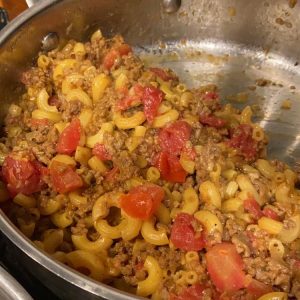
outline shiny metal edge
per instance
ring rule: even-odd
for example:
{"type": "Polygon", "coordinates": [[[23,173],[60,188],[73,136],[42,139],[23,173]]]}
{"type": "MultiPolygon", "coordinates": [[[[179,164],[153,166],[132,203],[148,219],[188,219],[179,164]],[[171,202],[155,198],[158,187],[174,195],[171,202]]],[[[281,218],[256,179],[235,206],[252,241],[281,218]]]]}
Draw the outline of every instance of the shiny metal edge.
{"type": "MultiPolygon", "coordinates": [[[[8,218],[0,208],[0,230],[21,250],[32,259],[51,272],[56,275],[74,285],[97,296],[100,296],[110,300],[122,300],[143,299],[143,298],[121,291],[83,275],[66,266],[61,263],[54,260],[51,256],[39,249],[27,238],[22,234],[8,218]]],[[[0,47],[4,44],[9,37],[24,24],[33,17],[57,3],[64,1],[62,0],[44,0],[41,1],[22,13],[11,22],[1,31],[0,40],[0,47]]]]}
{"type": "Polygon", "coordinates": [[[36,262],[56,275],[74,285],[97,296],[100,296],[110,300],[121,300],[144,299],[140,297],[127,293],[92,279],[75,271],[69,267],[55,260],[45,252],[39,249],[27,238],[21,233],[18,229],[8,218],[0,208],[0,230],[20,249],[36,262]]]}
{"type": "Polygon", "coordinates": [[[3,268],[0,265],[0,294],[2,300],[33,300],[33,299],[21,285],[3,268]],[[6,298],[2,298],[3,296],[6,298]]]}

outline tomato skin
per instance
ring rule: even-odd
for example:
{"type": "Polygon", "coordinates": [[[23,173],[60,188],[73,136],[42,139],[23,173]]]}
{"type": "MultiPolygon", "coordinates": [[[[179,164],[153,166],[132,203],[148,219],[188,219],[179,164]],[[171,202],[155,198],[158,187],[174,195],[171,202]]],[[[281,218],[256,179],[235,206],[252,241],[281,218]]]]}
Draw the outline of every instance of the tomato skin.
{"type": "Polygon", "coordinates": [[[112,158],[111,154],[109,153],[104,144],[97,143],[94,147],[92,151],[92,154],[99,158],[101,160],[111,160],[112,158]]]}
{"type": "Polygon", "coordinates": [[[117,102],[116,107],[117,110],[121,110],[122,111],[127,109],[137,103],[140,103],[143,97],[144,93],[144,87],[139,84],[135,84],[130,90],[129,94],[125,95],[121,100],[117,102]]]}
{"type": "Polygon", "coordinates": [[[144,92],[142,97],[142,101],[144,106],[144,113],[148,122],[151,124],[158,113],[158,109],[160,104],[162,101],[164,96],[163,92],[159,89],[152,86],[148,86],[150,87],[145,87],[144,92]]]}
{"type": "Polygon", "coordinates": [[[123,44],[119,46],[110,50],[105,56],[103,59],[103,65],[105,69],[110,70],[118,59],[120,57],[128,55],[132,51],[131,47],[127,44],[123,44]]]}
{"type": "Polygon", "coordinates": [[[279,221],[280,219],[277,213],[273,210],[271,208],[265,207],[262,212],[264,216],[268,217],[274,220],[279,221]]]}
{"type": "Polygon", "coordinates": [[[170,182],[177,183],[184,183],[187,175],[187,173],[182,167],[179,161],[178,157],[177,157],[166,152],[159,152],[158,156],[154,165],[158,168],[161,174],[162,179],[163,179],[170,182]]]}
{"type": "Polygon", "coordinates": [[[160,186],[153,184],[148,183],[143,185],[138,186],[130,190],[128,194],[121,196],[120,201],[120,205],[123,210],[130,216],[138,219],[145,220],[149,219],[155,212],[158,208],[160,204],[163,199],[165,194],[164,190],[160,186]]]}
{"type": "Polygon", "coordinates": [[[163,69],[159,68],[156,68],[152,67],[154,68],[149,68],[149,70],[157,76],[161,78],[163,81],[167,81],[175,79],[174,76],[171,75],[163,69]]]}
{"type": "Polygon", "coordinates": [[[159,134],[158,139],[159,144],[163,152],[164,151],[170,153],[174,155],[180,155],[181,151],[185,147],[186,143],[190,138],[192,129],[190,125],[185,121],[181,120],[174,122],[168,126],[160,130],[159,134]]]}
{"type": "Polygon", "coordinates": [[[219,100],[219,96],[218,93],[210,91],[207,91],[204,95],[204,100],[210,101],[215,100],[219,100]]]}
{"type": "Polygon", "coordinates": [[[189,287],[184,288],[179,294],[180,295],[170,295],[170,300],[202,300],[203,296],[203,292],[205,289],[205,287],[198,283],[195,284],[189,287]]]}
{"type": "Polygon", "coordinates": [[[252,137],[252,132],[253,130],[251,126],[247,124],[242,124],[233,130],[233,132],[231,138],[228,142],[228,145],[234,148],[235,148],[239,149],[242,155],[248,160],[254,159],[257,154],[257,143],[252,137]]]}
{"type": "Polygon", "coordinates": [[[256,220],[260,219],[263,215],[263,211],[262,213],[260,206],[256,200],[251,198],[248,198],[250,199],[246,199],[243,203],[244,207],[244,209],[250,213],[252,217],[256,220]]]}
{"type": "Polygon", "coordinates": [[[109,182],[114,182],[118,173],[119,173],[120,169],[118,167],[114,167],[105,174],[105,180],[109,182]]]}
{"type": "Polygon", "coordinates": [[[243,270],[244,266],[242,259],[233,244],[224,242],[224,243],[217,244],[210,248],[206,254],[206,258],[207,266],[208,273],[212,281],[217,288],[221,292],[233,292],[239,290],[245,286],[245,274],[243,270]]]}
{"type": "Polygon", "coordinates": [[[226,125],[226,121],[213,115],[201,115],[200,118],[200,123],[202,123],[204,125],[208,125],[215,128],[222,128],[226,125]]]}
{"type": "Polygon", "coordinates": [[[179,213],[176,217],[172,226],[170,239],[174,245],[176,247],[183,250],[188,251],[199,251],[205,247],[205,243],[203,235],[200,231],[200,233],[195,232],[193,225],[199,225],[200,227],[200,222],[192,215],[185,213],[179,213]]]}
{"type": "Polygon", "coordinates": [[[50,177],[51,181],[54,189],[56,192],[64,194],[78,189],[82,187],[83,186],[83,182],[80,176],[75,172],[74,168],[69,165],[57,161],[53,161],[50,166],[50,171],[49,169],[50,177]]]}
{"type": "Polygon", "coordinates": [[[38,168],[33,162],[26,158],[22,158],[14,157],[14,153],[6,157],[3,163],[2,170],[2,175],[4,180],[7,184],[7,188],[11,196],[14,197],[16,194],[21,193],[26,195],[30,195],[41,190],[43,184],[41,180],[41,174],[38,168]]]}
{"type": "Polygon", "coordinates": [[[80,122],[78,118],[74,118],[71,122],[62,132],[59,137],[58,143],[56,149],[58,153],[63,154],[67,154],[69,155],[73,153],[76,149],[79,144],[81,136],[81,127],[80,122]]]}
{"type": "Polygon", "coordinates": [[[257,299],[262,296],[273,291],[272,287],[261,282],[255,279],[251,278],[251,280],[249,284],[247,284],[246,289],[247,287],[247,292],[255,297],[255,299],[257,299]]]}

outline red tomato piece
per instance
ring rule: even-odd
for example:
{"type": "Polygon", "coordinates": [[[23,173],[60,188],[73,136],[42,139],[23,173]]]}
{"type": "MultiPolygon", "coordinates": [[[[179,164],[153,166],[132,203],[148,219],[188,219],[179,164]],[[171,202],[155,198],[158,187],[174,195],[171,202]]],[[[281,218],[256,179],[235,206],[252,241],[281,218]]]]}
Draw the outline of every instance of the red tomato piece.
{"type": "Polygon", "coordinates": [[[163,81],[167,81],[175,79],[174,78],[174,76],[170,75],[168,72],[163,69],[159,68],[149,68],[149,70],[157,76],[161,78],[163,81]]]}
{"type": "Polygon", "coordinates": [[[170,295],[170,300],[202,300],[203,294],[204,289],[205,291],[205,287],[198,283],[183,289],[177,296],[175,295],[170,295]]]}
{"type": "Polygon", "coordinates": [[[252,131],[253,131],[251,126],[246,124],[242,124],[235,128],[231,137],[231,138],[228,143],[231,147],[239,149],[241,153],[246,159],[250,160],[254,158],[257,154],[257,143],[252,137],[252,131]]]}
{"type": "Polygon", "coordinates": [[[44,127],[49,126],[49,120],[47,119],[32,119],[30,120],[30,124],[33,128],[36,127],[44,127]]]}
{"type": "Polygon", "coordinates": [[[156,160],[155,165],[159,170],[163,179],[174,183],[184,183],[187,175],[187,172],[183,169],[177,157],[166,152],[161,152],[158,156],[156,160]]]}
{"type": "Polygon", "coordinates": [[[222,128],[226,125],[226,121],[220,118],[216,117],[212,115],[201,115],[200,118],[200,122],[204,125],[208,125],[215,128],[222,128]]]}
{"type": "Polygon", "coordinates": [[[78,118],[74,118],[71,122],[62,132],[59,137],[58,143],[56,149],[58,153],[63,154],[72,154],[76,149],[79,144],[81,136],[81,127],[80,122],[78,118]]]}
{"type": "Polygon", "coordinates": [[[234,245],[230,243],[221,243],[213,246],[206,254],[207,269],[210,277],[212,281],[217,288],[221,292],[231,292],[239,290],[245,286],[245,274],[243,270],[244,266],[242,259],[238,253],[234,245]]]}
{"type": "Polygon", "coordinates": [[[190,125],[185,121],[181,120],[177,121],[176,121],[170,125],[160,130],[159,134],[158,139],[159,144],[163,152],[164,151],[170,153],[174,155],[179,155],[184,147],[185,147],[186,143],[190,138],[192,129],[190,125]]]}
{"type": "Polygon", "coordinates": [[[210,101],[215,100],[219,100],[219,96],[218,93],[210,91],[206,91],[208,92],[205,92],[204,96],[204,100],[210,101]]]}
{"type": "Polygon", "coordinates": [[[99,158],[101,160],[111,160],[112,158],[111,154],[109,153],[104,144],[97,143],[94,147],[92,151],[92,154],[99,158]]]}
{"type": "Polygon", "coordinates": [[[119,51],[120,56],[125,56],[132,52],[132,48],[127,44],[124,44],[120,45],[117,49],[118,53],[119,51]]]}
{"type": "Polygon", "coordinates": [[[275,220],[279,221],[280,219],[278,215],[275,211],[268,207],[265,207],[262,212],[264,216],[268,217],[275,220]]]}
{"type": "Polygon", "coordinates": [[[205,247],[205,243],[204,238],[202,232],[196,232],[195,229],[196,226],[201,226],[200,222],[192,215],[185,213],[179,213],[176,217],[172,226],[171,230],[171,234],[170,238],[175,247],[187,251],[199,251],[205,247]]]}
{"type": "Polygon", "coordinates": [[[255,297],[255,299],[257,299],[262,296],[273,291],[271,286],[265,284],[257,280],[252,278],[249,284],[247,284],[246,289],[247,287],[247,292],[255,297]]]}
{"type": "Polygon", "coordinates": [[[2,170],[2,175],[4,180],[7,184],[7,188],[11,196],[14,197],[16,194],[21,193],[27,195],[40,191],[42,187],[41,174],[39,169],[35,163],[26,158],[20,158],[12,154],[6,157],[3,163],[2,170]]]}
{"type": "Polygon", "coordinates": [[[138,219],[145,220],[149,219],[155,212],[158,208],[160,204],[164,197],[165,192],[160,186],[153,184],[148,183],[143,185],[138,186],[130,190],[128,194],[121,196],[120,201],[120,205],[123,210],[130,216],[138,219]]]}
{"type": "Polygon", "coordinates": [[[116,105],[117,110],[121,110],[121,111],[125,110],[129,108],[137,103],[140,103],[144,94],[144,87],[139,84],[135,84],[130,90],[129,94],[127,95],[119,101],[116,105]]]}
{"type": "Polygon", "coordinates": [[[256,200],[251,198],[246,200],[243,203],[245,210],[249,212],[254,219],[256,220],[260,219],[263,215],[263,211],[262,213],[260,206],[256,200]]]}
{"type": "Polygon", "coordinates": [[[116,177],[119,172],[120,171],[118,167],[115,167],[113,168],[106,173],[105,176],[106,181],[112,182],[115,181],[116,177]]]}
{"type": "Polygon", "coordinates": [[[113,67],[116,62],[120,57],[128,55],[132,50],[130,46],[126,44],[122,44],[116,48],[111,49],[105,56],[103,60],[103,64],[105,69],[109,70],[113,67]]]}
{"type": "Polygon", "coordinates": [[[148,122],[152,123],[154,119],[157,115],[159,106],[163,99],[164,94],[161,90],[152,86],[148,86],[150,87],[145,87],[144,92],[142,97],[142,101],[144,106],[144,113],[148,122]]]}
{"type": "Polygon", "coordinates": [[[53,161],[50,166],[50,178],[53,185],[54,190],[59,193],[67,193],[78,189],[82,187],[83,186],[83,182],[80,176],[77,174],[72,166],[57,161],[53,161]]]}

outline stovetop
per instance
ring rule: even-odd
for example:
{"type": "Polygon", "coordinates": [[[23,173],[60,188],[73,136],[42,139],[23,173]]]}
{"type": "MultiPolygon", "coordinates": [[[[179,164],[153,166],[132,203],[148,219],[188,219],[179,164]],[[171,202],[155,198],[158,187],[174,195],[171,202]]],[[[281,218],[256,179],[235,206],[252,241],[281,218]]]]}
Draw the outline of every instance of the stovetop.
{"type": "Polygon", "coordinates": [[[4,233],[0,232],[0,264],[23,286],[33,299],[38,300],[58,300],[60,298],[55,295],[47,288],[46,283],[42,283],[36,278],[32,275],[27,272],[18,262],[19,260],[15,259],[14,255],[14,251],[11,250],[15,247],[3,234],[4,233]]]}

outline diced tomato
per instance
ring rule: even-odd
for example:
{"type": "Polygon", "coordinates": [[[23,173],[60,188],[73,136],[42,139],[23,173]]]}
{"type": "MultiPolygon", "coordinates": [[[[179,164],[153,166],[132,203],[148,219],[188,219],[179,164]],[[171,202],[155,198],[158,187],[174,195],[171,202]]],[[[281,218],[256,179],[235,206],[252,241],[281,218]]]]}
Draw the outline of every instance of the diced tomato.
{"type": "Polygon", "coordinates": [[[127,44],[124,44],[120,45],[117,49],[118,53],[119,51],[120,56],[125,56],[132,52],[132,48],[127,44]]]}
{"type": "Polygon", "coordinates": [[[49,120],[47,119],[31,119],[30,121],[30,125],[34,128],[40,127],[44,127],[49,126],[49,120]]]}
{"type": "Polygon", "coordinates": [[[144,87],[139,84],[135,84],[130,90],[129,94],[125,95],[116,105],[116,109],[122,111],[127,109],[136,104],[141,102],[144,94],[144,87]]]}
{"type": "Polygon", "coordinates": [[[230,243],[221,243],[213,246],[206,254],[207,269],[210,277],[212,281],[217,288],[221,292],[230,292],[239,290],[245,286],[245,274],[243,270],[244,266],[242,259],[238,253],[234,245],[230,243]]]}
{"type": "Polygon", "coordinates": [[[230,140],[229,139],[228,145],[234,148],[235,148],[239,149],[241,153],[245,158],[249,160],[254,159],[257,154],[257,143],[252,137],[252,131],[253,131],[251,126],[247,124],[242,124],[235,128],[234,130],[230,140]]]}
{"type": "Polygon", "coordinates": [[[163,92],[159,89],[152,86],[148,86],[150,87],[145,87],[142,98],[142,100],[144,107],[144,113],[148,122],[152,123],[154,119],[157,115],[159,106],[162,101],[164,96],[163,92]]]}
{"type": "Polygon", "coordinates": [[[117,60],[120,56],[118,51],[115,49],[111,49],[105,56],[103,60],[103,65],[105,69],[110,70],[113,66],[117,60]]]}
{"type": "Polygon", "coordinates": [[[221,128],[225,126],[226,125],[226,121],[213,115],[206,115],[202,114],[200,117],[200,122],[205,125],[208,125],[215,128],[221,128]]]}
{"type": "Polygon", "coordinates": [[[180,295],[175,295],[171,294],[169,298],[171,300],[202,300],[203,294],[204,289],[205,291],[205,287],[198,283],[188,287],[184,288],[179,294],[180,295]]]}
{"type": "Polygon", "coordinates": [[[111,49],[105,56],[103,60],[103,64],[105,69],[110,70],[119,58],[123,56],[128,55],[132,50],[130,46],[126,44],[123,44],[119,46],[119,47],[111,49]]]}
{"type": "Polygon", "coordinates": [[[123,210],[130,216],[138,219],[145,220],[149,219],[155,212],[158,208],[160,204],[164,197],[165,192],[160,186],[153,184],[148,183],[143,185],[138,186],[130,190],[128,194],[121,196],[120,201],[120,205],[123,210]]]}
{"type": "Polygon", "coordinates": [[[186,143],[190,138],[192,129],[190,125],[185,121],[181,120],[179,120],[160,130],[159,134],[158,139],[159,144],[163,152],[164,151],[170,153],[174,155],[179,155],[184,147],[185,147],[186,143]]]}
{"type": "Polygon", "coordinates": [[[167,81],[175,79],[173,78],[175,77],[171,75],[163,69],[159,68],[149,68],[149,70],[157,76],[161,78],[163,81],[167,81]]]}
{"type": "Polygon", "coordinates": [[[255,299],[257,299],[263,295],[264,295],[273,291],[271,286],[265,284],[255,279],[251,278],[251,279],[248,285],[247,283],[246,289],[247,287],[247,292],[255,297],[255,299]]]}
{"type": "Polygon", "coordinates": [[[92,154],[99,158],[101,160],[111,160],[112,158],[111,154],[109,153],[104,144],[97,143],[94,147],[92,151],[92,154]]]}
{"type": "Polygon", "coordinates": [[[204,100],[210,101],[215,100],[219,100],[219,96],[218,93],[210,91],[206,91],[208,92],[205,92],[204,96],[204,100]]]}
{"type": "Polygon", "coordinates": [[[247,199],[246,199],[243,203],[245,210],[249,212],[254,219],[256,220],[260,219],[263,215],[263,211],[262,213],[260,206],[256,200],[251,198],[247,199]]]}
{"type": "Polygon", "coordinates": [[[278,215],[275,211],[268,207],[265,207],[262,212],[264,216],[268,217],[275,220],[279,221],[280,219],[278,215]]]}
{"type": "Polygon", "coordinates": [[[120,170],[118,167],[115,167],[113,168],[106,173],[105,176],[106,181],[112,182],[115,181],[116,177],[120,170]]]}
{"type": "Polygon", "coordinates": [[[171,236],[170,238],[175,247],[187,251],[198,251],[204,248],[205,244],[203,235],[201,231],[196,232],[194,227],[201,226],[200,222],[192,215],[185,213],[179,213],[176,217],[172,226],[171,231],[171,236]]]}
{"type": "Polygon", "coordinates": [[[187,175],[187,172],[183,169],[179,161],[178,157],[166,152],[160,152],[156,160],[155,165],[159,170],[163,179],[174,183],[184,183],[187,175]]]}
{"type": "Polygon", "coordinates": [[[65,154],[72,154],[76,149],[80,142],[81,134],[81,127],[80,122],[78,118],[74,118],[71,122],[63,131],[60,135],[56,149],[58,153],[65,154]]]}
{"type": "Polygon", "coordinates": [[[2,175],[4,180],[7,184],[7,188],[11,196],[14,197],[16,194],[21,193],[27,195],[37,192],[41,190],[43,184],[41,180],[41,174],[39,169],[35,163],[27,158],[18,157],[18,156],[14,154],[9,154],[5,159],[3,163],[2,170],[2,175]]]}
{"type": "Polygon", "coordinates": [[[83,186],[83,182],[80,176],[77,174],[72,166],[57,161],[53,161],[50,166],[50,175],[51,181],[56,192],[61,193],[67,193],[78,189],[82,187],[83,186]]]}

